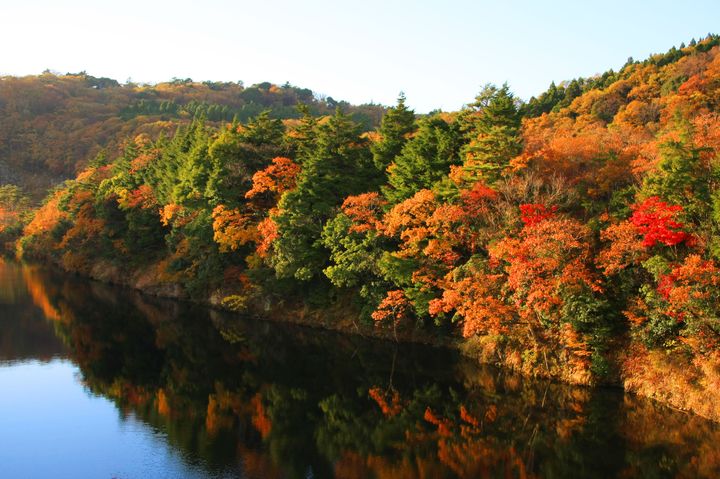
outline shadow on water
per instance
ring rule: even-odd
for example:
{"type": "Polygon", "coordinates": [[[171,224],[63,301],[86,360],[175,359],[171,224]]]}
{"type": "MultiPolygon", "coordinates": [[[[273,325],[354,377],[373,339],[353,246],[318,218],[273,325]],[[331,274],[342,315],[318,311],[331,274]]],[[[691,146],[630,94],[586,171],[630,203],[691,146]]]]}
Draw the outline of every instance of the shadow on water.
{"type": "MultiPolygon", "coordinates": [[[[90,391],[112,400],[123,415],[134,417],[165,435],[170,446],[210,475],[230,473],[245,477],[439,478],[448,477],[716,477],[720,475],[719,428],[714,424],[614,390],[579,388],[525,378],[489,367],[480,366],[449,351],[419,345],[397,344],[289,325],[260,322],[176,302],[150,298],[131,291],[61,275],[42,268],[0,262],[2,307],[43,315],[45,328],[62,341],[90,391]]],[[[10,322],[10,334],[25,327],[10,322]]],[[[7,341],[0,342],[0,354],[7,354],[7,341]]]]}

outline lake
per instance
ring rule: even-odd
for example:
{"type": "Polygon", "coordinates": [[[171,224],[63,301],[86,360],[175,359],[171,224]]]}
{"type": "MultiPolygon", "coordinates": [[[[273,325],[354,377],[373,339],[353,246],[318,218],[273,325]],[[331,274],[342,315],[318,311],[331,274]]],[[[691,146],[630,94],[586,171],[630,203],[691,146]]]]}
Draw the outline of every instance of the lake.
{"type": "Polygon", "coordinates": [[[590,389],[525,378],[471,361],[452,351],[425,346],[373,340],[291,325],[253,320],[179,302],[148,297],[132,291],[66,275],[47,268],[0,259],[0,476],[10,478],[415,478],[536,477],[540,478],[677,477],[720,477],[720,427],[708,421],[614,389],[590,389]]]}

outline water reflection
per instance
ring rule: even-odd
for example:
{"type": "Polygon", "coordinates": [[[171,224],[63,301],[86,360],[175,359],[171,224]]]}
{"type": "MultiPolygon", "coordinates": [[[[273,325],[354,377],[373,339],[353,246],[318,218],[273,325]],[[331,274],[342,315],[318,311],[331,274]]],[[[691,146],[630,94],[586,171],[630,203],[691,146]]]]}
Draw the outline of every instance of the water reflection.
{"type": "Polygon", "coordinates": [[[25,281],[22,269],[13,264],[8,264],[0,256],[0,364],[4,363],[35,359],[47,361],[53,358],[65,356],[65,348],[60,340],[46,321],[47,315],[36,307],[31,299],[31,291],[27,288],[33,284],[25,281]]]}
{"type": "MultiPolygon", "coordinates": [[[[174,302],[150,299],[136,293],[54,274],[46,269],[0,264],[3,294],[3,318],[8,308],[34,308],[48,319],[43,323],[62,340],[88,391],[112,401],[129,424],[137,424],[161,438],[190,468],[208,476],[235,475],[246,477],[433,478],[454,477],[716,477],[720,475],[719,428],[711,423],[616,391],[583,389],[527,379],[469,362],[451,352],[414,345],[398,345],[286,325],[252,321],[174,302]]],[[[8,354],[2,341],[0,355],[8,354]]],[[[0,326],[4,338],[6,319],[0,326]]]]}

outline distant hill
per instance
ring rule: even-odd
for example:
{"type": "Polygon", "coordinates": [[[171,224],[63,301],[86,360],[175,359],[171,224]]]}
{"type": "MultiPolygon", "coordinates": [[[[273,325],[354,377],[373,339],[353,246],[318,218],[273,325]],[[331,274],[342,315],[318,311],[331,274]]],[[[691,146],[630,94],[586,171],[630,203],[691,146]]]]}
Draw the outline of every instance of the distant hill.
{"type": "Polygon", "coordinates": [[[15,77],[0,77],[0,184],[11,183],[22,185],[37,198],[43,196],[47,188],[73,176],[101,151],[106,149],[111,156],[120,150],[125,139],[144,133],[156,138],[161,133],[172,134],[178,125],[187,123],[196,116],[204,116],[209,123],[244,122],[268,109],[272,118],[285,119],[299,118],[298,103],[306,104],[313,115],[327,115],[340,107],[368,131],[378,125],[385,108],[379,105],[354,106],[344,101],[335,101],[332,97],[318,98],[308,89],[287,84],[280,86],[266,82],[246,87],[241,83],[223,82],[195,82],[190,79],[179,79],[154,85],[122,84],[110,78],[98,78],[84,73],[59,75],[46,72],[37,76],[15,77]]]}

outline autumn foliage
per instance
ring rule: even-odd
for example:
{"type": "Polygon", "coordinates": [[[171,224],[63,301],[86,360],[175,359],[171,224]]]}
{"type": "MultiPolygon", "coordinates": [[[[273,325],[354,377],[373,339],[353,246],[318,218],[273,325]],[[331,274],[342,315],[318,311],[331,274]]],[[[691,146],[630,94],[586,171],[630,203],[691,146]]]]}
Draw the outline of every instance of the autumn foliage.
{"type": "Polygon", "coordinates": [[[690,239],[690,235],[681,229],[685,226],[677,221],[677,217],[683,210],[682,206],[676,205],[670,205],[656,196],[652,196],[641,203],[632,207],[633,213],[630,218],[630,222],[636,227],[638,232],[643,236],[642,245],[646,247],[652,247],[659,243],[669,246],[674,246],[690,239]]]}
{"type": "Polygon", "coordinates": [[[237,250],[241,246],[258,240],[258,231],[256,227],[248,216],[241,214],[238,210],[229,209],[222,205],[218,205],[212,212],[213,220],[214,241],[220,246],[221,251],[237,250]]]}
{"type": "Polygon", "coordinates": [[[252,178],[252,188],[246,192],[245,198],[250,199],[264,193],[274,194],[277,198],[284,192],[294,188],[296,179],[301,167],[288,158],[277,157],[272,159],[271,165],[264,169],[255,173],[252,178]]]}
{"type": "MultiPolygon", "coordinates": [[[[12,224],[21,251],[87,274],[99,261],[114,265],[126,277],[141,277],[148,282],[174,281],[191,297],[201,299],[227,294],[254,312],[286,307],[304,317],[333,310],[349,324],[390,325],[397,336],[417,328],[433,329],[487,346],[493,356],[526,372],[589,380],[609,374],[617,345],[624,341],[674,354],[709,355],[718,349],[720,302],[717,292],[720,255],[720,116],[720,38],[713,35],[695,44],[625,65],[620,71],[554,85],[543,94],[523,104],[506,87],[486,86],[472,103],[458,112],[433,114],[419,121],[404,104],[404,96],[389,110],[377,130],[368,135],[341,107],[333,115],[317,116],[318,110],[301,106],[290,121],[267,112],[223,126],[197,118],[186,122],[169,138],[133,134],[114,158],[100,158],[53,192],[31,215],[0,206],[0,228],[12,224]]],[[[369,393],[385,412],[394,412],[392,396],[369,393]]],[[[439,429],[444,422],[430,410],[428,417],[439,429]]]]}

